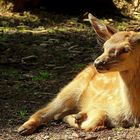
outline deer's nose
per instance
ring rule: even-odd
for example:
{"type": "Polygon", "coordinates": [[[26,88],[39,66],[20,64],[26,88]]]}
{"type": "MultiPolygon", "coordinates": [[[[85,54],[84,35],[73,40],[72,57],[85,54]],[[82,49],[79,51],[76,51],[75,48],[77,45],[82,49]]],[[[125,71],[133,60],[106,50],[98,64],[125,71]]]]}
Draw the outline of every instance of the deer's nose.
{"type": "Polygon", "coordinates": [[[106,61],[98,59],[97,58],[94,62],[95,67],[102,66],[106,64],[106,61]]]}
{"type": "Polygon", "coordinates": [[[95,66],[97,70],[105,70],[106,68],[106,64],[107,62],[103,60],[97,59],[94,61],[94,66],[95,66]]]}

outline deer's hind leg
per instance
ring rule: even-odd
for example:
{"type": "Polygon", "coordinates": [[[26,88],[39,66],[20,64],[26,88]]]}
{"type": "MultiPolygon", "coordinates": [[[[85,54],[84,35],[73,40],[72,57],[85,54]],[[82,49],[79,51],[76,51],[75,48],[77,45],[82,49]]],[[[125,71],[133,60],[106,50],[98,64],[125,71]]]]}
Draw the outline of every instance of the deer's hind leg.
{"type": "Polygon", "coordinates": [[[44,123],[49,123],[47,122],[53,119],[59,119],[63,116],[66,116],[64,115],[71,113],[69,112],[73,112],[72,111],[74,104],[70,103],[73,101],[69,99],[65,100],[63,100],[63,101],[58,98],[60,97],[58,97],[55,99],[45,107],[41,109],[36,112],[30,117],[28,121],[27,121],[22,125],[19,127],[18,132],[23,135],[27,135],[31,134],[35,131],[37,127],[44,123]]]}
{"type": "Polygon", "coordinates": [[[37,127],[43,123],[47,123],[50,120],[60,118],[62,115],[63,117],[65,113],[70,111],[76,108],[79,101],[79,99],[81,95],[87,87],[89,83],[89,82],[95,73],[95,68],[91,65],[90,65],[81,72],[66,86],[59,92],[56,98],[45,107],[44,108],[39,110],[29,118],[29,120],[19,127],[18,132],[23,135],[28,135],[33,133],[37,127]]]}

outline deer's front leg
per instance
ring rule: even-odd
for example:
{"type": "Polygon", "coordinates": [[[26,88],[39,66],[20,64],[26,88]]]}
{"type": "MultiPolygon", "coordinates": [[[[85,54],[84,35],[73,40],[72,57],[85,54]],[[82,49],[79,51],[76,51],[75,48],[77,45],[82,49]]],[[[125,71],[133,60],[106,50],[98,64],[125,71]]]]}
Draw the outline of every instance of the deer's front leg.
{"type": "Polygon", "coordinates": [[[95,131],[105,127],[104,124],[106,117],[105,113],[100,110],[101,111],[96,110],[92,110],[89,112],[87,112],[87,119],[81,123],[81,129],[85,130],[86,131],[95,131]]]}
{"type": "Polygon", "coordinates": [[[67,123],[71,126],[76,128],[80,128],[81,122],[82,124],[83,120],[84,122],[87,117],[87,114],[83,112],[79,112],[78,114],[74,114],[68,115],[63,118],[63,121],[67,123]]]}

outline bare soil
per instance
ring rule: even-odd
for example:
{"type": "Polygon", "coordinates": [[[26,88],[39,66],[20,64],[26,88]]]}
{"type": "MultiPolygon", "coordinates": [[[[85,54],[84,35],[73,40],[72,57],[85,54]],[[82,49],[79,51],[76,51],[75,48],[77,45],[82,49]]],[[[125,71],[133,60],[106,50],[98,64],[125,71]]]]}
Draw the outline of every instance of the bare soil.
{"type": "MultiPolygon", "coordinates": [[[[38,109],[48,103],[56,95],[58,91],[72,79],[82,69],[88,64],[93,62],[96,57],[102,52],[102,49],[97,45],[95,35],[88,23],[84,23],[77,18],[64,15],[60,15],[49,13],[41,12],[38,14],[30,14],[29,12],[20,14],[16,13],[1,13],[0,20],[0,140],[140,140],[140,128],[132,127],[128,129],[121,128],[107,129],[97,132],[86,132],[72,128],[66,124],[60,121],[52,121],[46,126],[42,126],[33,134],[29,136],[20,136],[17,132],[17,128],[33,113],[38,109]]],[[[108,19],[103,21],[112,24],[121,29],[134,30],[139,30],[139,22],[134,20],[130,21],[130,19],[119,19],[119,23],[117,20],[108,19]]]]}

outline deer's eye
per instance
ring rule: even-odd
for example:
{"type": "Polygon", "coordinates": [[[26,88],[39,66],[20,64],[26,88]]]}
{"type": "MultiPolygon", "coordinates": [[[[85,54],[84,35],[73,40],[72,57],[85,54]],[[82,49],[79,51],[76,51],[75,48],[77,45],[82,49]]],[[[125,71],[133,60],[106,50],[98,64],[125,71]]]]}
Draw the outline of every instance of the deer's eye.
{"type": "Polygon", "coordinates": [[[130,48],[129,47],[126,47],[122,48],[119,52],[119,54],[125,53],[129,53],[130,52],[130,48]]]}
{"type": "Polygon", "coordinates": [[[110,55],[114,55],[116,51],[115,48],[112,48],[109,52],[110,55]]]}

